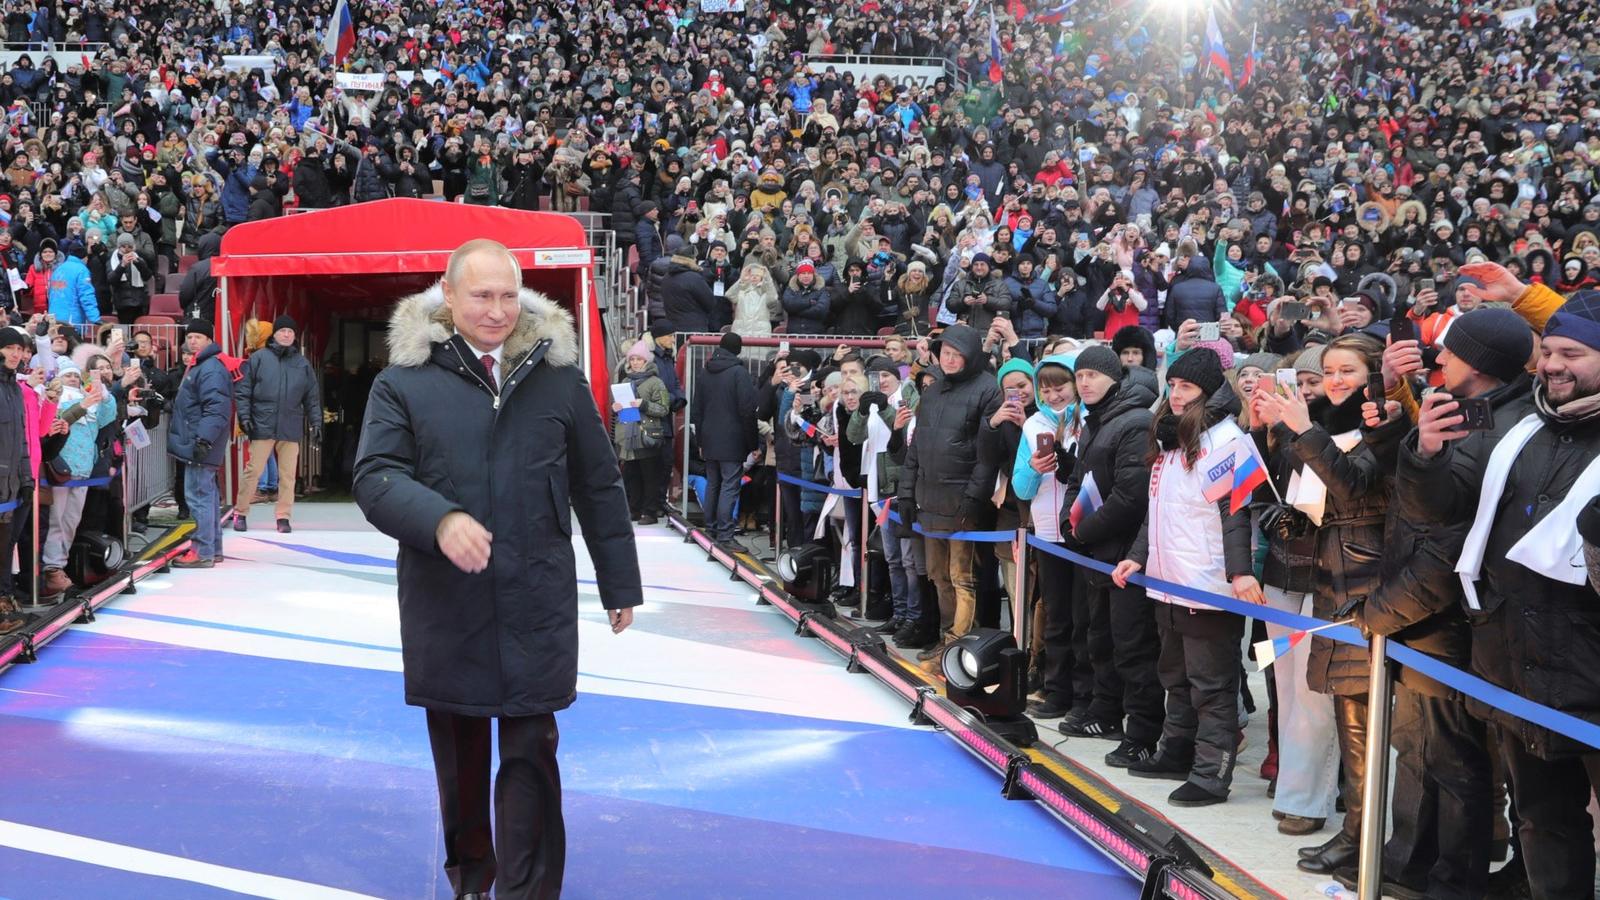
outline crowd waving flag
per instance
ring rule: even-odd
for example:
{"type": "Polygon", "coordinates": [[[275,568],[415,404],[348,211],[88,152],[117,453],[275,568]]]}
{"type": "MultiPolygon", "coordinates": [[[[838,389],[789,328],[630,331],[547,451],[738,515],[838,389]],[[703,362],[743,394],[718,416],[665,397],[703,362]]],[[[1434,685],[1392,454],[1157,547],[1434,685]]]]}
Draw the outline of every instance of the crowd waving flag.
{"type": "Polygon", "coordinates": [[[1206,29],[1206,49],[1209,66],[1220,70],[1228,82],[1233,82],[1233,74],[1225,43],[1216,19],[1214,8],[1208,10],[1206,29]]]}
{"type": "Polygon", "coordinates": [[[1004,63],[1002,49],[998,34],[997,25],[992,5],[990,11],[990,57],[987,74],[990,81],[999,84],[1003,79],[1003,71],[1004,63]]]}
{"type": "Polygon", "coordinates": [[[324,41],[324,52],[333,57],[335,66],[341,64],[353,51],[355,44],[355,31],[347,0],[339,0],[329,21],[324,41]]]}
{"type": "Polygon", "coordinates": [[[1067,0],[1054,7],[1038,13],[1034,16],[1035,21],[1045,24],[1057,24],[1063,21],[1068,10],[1075,4],[1078,0],[1067,0]]]}

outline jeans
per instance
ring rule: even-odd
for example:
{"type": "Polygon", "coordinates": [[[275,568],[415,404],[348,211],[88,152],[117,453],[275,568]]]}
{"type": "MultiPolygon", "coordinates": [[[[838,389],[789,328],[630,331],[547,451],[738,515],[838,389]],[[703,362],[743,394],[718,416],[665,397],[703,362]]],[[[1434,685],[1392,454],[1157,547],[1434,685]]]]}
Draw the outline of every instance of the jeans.
{"type": "Polygon", "coordinates": [[[914,624],[921,628],[925,629],[930,625],[926,620],[930,612],[927,605],[923,587],[927,572],[924,555],[924,544],[920,535],[907,538],[903,537],[898,539],[906,586],[906,603],[903,620],[914,624]]]}
{"type": "Polygon", "coordinates": [[[276,456],[269,456],[257,485],[257,492],[272,492],[277,490],[279,469],[276,456]]]}
{"type": "MultiPolygon", "coordinates": [[[[1311,691],[1306,680],[1310,642],[1303,642],[1272,663],[1278,715],[1279,771],[1273,809],[1281,813],[1315,819],[1331,819],[1338,785],[1339,761],[1335,731],[1334,705],[1332,696],[1311,691]]],[[[1290,593],[1271,585],[1263,587],[1267,602],[1273,609],[1311,617],[1313,597],[1308,593],[1290,593]]],[[[1288,634],[1290,629],[1267,622],[1267,635],[1274,639],[1288,634]]]]}
{"type": "Polygon", "coordinates": [[[715,542],[732,542],[735,536],[734,508],[739,497],[741,487],[742,465],[740,461],[716,461],[706,460],[705,465],[707,483],[706,497],[712,508],[703,511],[707,531],[715,542]]]}
{"type": "Polygon", "coordinates": [[[195,554],[202,559],[217,559],[222,557],[221,530],[219,526],[219,490],[216,467],[190,463],[185,467],[184,480],[185,495],[196,523],[192,544],[195,554]]]}
{"type": "Polygon", "coordinates": [[[886,521],[883,526],[877,527],[877,532],[882,548],[885,563],[888,569],[892,618],[902,622],[911,621],[907,614],[907,602],[908,582],[903,555],[902,541],[895,534],[895,525],[886,521]]]}

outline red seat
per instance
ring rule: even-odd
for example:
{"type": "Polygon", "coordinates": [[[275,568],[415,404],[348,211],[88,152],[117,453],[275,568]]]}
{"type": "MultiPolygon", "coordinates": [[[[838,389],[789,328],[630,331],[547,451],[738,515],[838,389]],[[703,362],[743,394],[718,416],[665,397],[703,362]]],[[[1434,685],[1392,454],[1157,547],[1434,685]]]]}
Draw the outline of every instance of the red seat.
{"type": "Polygon", "coordinates": [[[150,314],[138,317],[134,322],[134,326],[149,325],[172,326],[178,322],[172,317],[166,315],[150,314]]]}
{"type": "Polygon", "coordinates": [[[176,293],[161,293],[152,296],[149,314],[153,316],[168,317],[175,319],[181,319],[184,313],[176,293]]]}
{"type": "Polygon", "coordinates": [[[198,262],[198,257],[195,255],[187,255],[180,257],[177,274],[185,274],[194,264],[198,262]]]}

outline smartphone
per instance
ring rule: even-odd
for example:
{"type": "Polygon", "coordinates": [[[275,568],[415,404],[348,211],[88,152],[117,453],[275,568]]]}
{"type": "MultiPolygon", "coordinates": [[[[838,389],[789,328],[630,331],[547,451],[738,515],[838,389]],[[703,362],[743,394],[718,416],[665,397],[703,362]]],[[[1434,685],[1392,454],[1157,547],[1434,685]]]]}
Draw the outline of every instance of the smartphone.
{"type": "Polygon", "coordinates": [[[1275,371],[1275,380],[1279,389],[1287,395],[1292,396],[1298,389],[1298,383],[1296,370],[1291,368],[1280,368],[1275,371]]]}
{"type": "Polygon", "coordinates": [[[1340,299],[1339,306],[1344,307],[1354,307],[1360,305],[1360,299],[1356,297],[1347,297],[1340,299]]]}
{"type": "Polygon", "coordinates": [[[1479,398],[1456,399],[1457,407],[1457,413],[1463,417],[1463,422],[1455,428],[1468,431],[1493,429],[1494,425],[1493,412],[1488,400],[1479,398]]]}
{"type": "Polygon", "coordinates": [[[1382,372],[1369,374],[1366,390],[1366,399],[1377,405],[1381,415],[1385,407],[1384,403],[1386,396],[1386,389],[1382,372]]]}
{"type": "Polygon", "coordinates": [[[1218,322],[1204,322],[1197,324],[1198,329],[1196,341],[1209,342],[1220,340],[1220,328],[1218,322]]]}
{"type": "Polygon", "coordinates": [[[1037,454],[1053,453],[1056,446],[1056,439],[1054,433],[1049,431],[1045,431],[1038,434],[1036,450],[1037,454]]]}
{"type": "Polygon", "coordinates": [[[1309,304],[1297,301],[1285,301],[1280,308],[1279,313],[1282,318],[1289,321],[1302,321],[1312,317],[1312,309],[1309,304]]]}
{"type": "Polygon", "coordinates": [[[1016,405],[1021,406],[1025,405],[1026,397],[1026,392],[1022,390],[1010,389],[1005,391],[1006,402],[1016,405]]]}
{"type": "Polygon", "coordinates": [[[1414,321],[1407,315],[1402,313],[1390,321],[1390,333],[1391,343],[1396,343],[1402,341],[1413,341],[1418,340],[1414,321]]]}
{"type": "Polygon", "coordinates": [[[1436,283],[1434,279],[1430,278],[1420,278],[1415,283],[1415,287],[1413,294],[1419,294],[1425,291],[1436,291],[1436,283]]]}
{"type": "Polygon", "coordinates": [[[779,349],[779,356],[786,356],[790,350],[790,346],[789,341],[785,340],[780,342],[779,349]]]}

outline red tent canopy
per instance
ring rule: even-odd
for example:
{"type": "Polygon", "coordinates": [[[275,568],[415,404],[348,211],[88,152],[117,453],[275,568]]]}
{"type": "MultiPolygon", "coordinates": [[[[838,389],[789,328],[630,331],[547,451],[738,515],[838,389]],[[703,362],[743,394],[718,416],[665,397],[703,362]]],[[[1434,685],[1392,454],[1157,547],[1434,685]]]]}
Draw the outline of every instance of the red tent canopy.
{"type": "Polygon", "coordinates": [[[582,226],[573,218],[559,214],[408,199],[390,199],[242,224],[229,230],[211,267],[220,284],[218,324],[226,350],[235,351],[241,322],[249,318],[269,320],[285,312],[299,320],[312,348],[327,332],[332,316],[384,318],[395,300],[430,286],[442,276],[451,251],[470,239],[491,238],[506,244],[522,265],[524,283],[568,307],[574,314],[597,401],[605,409],[608,379],[598,306],[595,301],[593,259],[582,226]]]}

